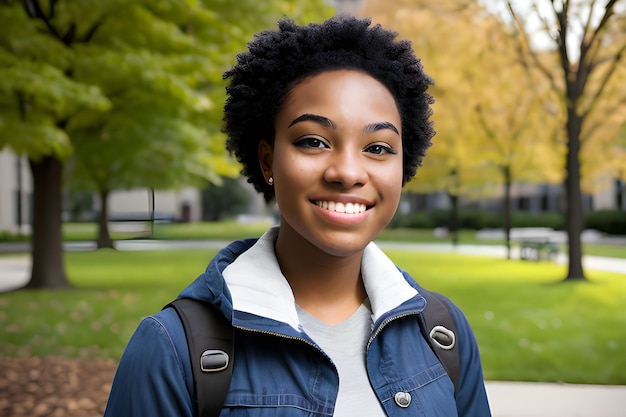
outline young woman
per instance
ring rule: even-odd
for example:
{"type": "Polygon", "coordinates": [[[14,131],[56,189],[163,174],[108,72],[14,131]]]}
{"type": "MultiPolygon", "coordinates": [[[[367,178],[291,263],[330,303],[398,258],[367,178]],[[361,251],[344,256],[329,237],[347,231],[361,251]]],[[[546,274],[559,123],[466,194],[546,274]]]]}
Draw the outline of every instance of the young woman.
{"type": "MultiPolygon", "coordinates": [[[[461,378],[457,390],[420,331],[418,318],[426,303],[415,281],[396,266],[372,241],[389,222],[397,209],[403,185],[415,174],[434,134],[430,118],[432,98],[425,92],[431,83],[407,41],[396,41],[394,33],[354,17],[335,17],[321,24],[298,26],[287,20],[280,21],[277,30],[258,34],[225,77],[230,80],[224,113],[228,148],[243,165],[242,173],[268,201],[275,198],[280,212],[280,224],[256,240],[237,241],[221,251],[202,274],[179,296],[203,300],[216,306],[235,328],[235,351],[232,381],[222,409],[223,416],[490,416],[476,342],[466,319],[457,307],[453,307],[460,357],[461,378]]],[[[166,309],[142,321],[122,357],[106,410],[106,416],[194,416],[193,383],[189,356],[180,321],[173,309],[166,309]]]]}

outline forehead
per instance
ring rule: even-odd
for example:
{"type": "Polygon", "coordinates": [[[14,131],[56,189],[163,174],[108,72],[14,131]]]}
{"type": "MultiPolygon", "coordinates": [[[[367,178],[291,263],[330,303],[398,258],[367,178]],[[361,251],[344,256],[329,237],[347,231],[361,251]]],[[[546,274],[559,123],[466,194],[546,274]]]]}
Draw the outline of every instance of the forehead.
{"type": "Polygon", "coordinates": [[[392,122],[400,127],[400,115],[394,97],[386,86],[373,77],[365,73],[353,70],[334,70],[321,73],[307,78],[295,84],[291,89],[282,107],[277,114],[277,120],[287,115],[298,115],[304,113],[314,113],[330,117],[334,115],[339,118],[355,122],[362,121],[371,122],[373,118],[392,122]]]}

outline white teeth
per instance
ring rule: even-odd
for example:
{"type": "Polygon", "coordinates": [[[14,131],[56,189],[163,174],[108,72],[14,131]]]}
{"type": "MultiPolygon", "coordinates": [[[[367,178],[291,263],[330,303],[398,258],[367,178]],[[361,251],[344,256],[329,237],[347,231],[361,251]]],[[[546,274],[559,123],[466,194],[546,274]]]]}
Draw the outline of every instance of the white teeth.
{"type": "Polygon", "coordinates": [[[317,201],[316,204],[319,207],[331,211],[348,214],[355,214],[362,213],[366,211],[366,207],[364,204],[354,203],[346,203],[330,201],[317,201]]]}

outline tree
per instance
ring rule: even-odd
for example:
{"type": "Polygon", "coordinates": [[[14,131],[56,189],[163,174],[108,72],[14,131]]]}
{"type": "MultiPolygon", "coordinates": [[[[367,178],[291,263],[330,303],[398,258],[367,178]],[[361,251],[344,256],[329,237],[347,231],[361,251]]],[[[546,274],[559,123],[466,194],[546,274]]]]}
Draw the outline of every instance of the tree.
{"type": "Polygon", "coordinates": [[[551,133],[549,117],[542,107],[536,107],[537,99],[527,91],[536,81],[531,74],[525,74],[517,56],[511,49],[510,37],[505,26],[473,1],[436,3],[397,1],[395,7],[389,8],[387,3],[374,3],[372,11],[376,19],[384,21],[400,31],[401,35],[412,40],[417,53],[424,60],[427,72],[433,76],[435,82],[431,92],[435,97],[433,118],[437,134],[423,167],[413,181],[407,185],[407,190],[426,192],[445,190],[449,197],[452,210],[449,224],[453,242],[457,241],[459,198],[464,195],[482,196],[486,193],[492,193],[495,185],[502,184],[505,189],[503,223],[509,247],[510,215],[510,188],[514,181],[545,181],[550,173],[553,182],[555,174],[549,163],[554,152],[551,141],[546,140],[551,133]]]}
{"type": "Polygon", "coordinates": [[[484,50],[478,59],[482,64],[477,72],[474,66],[473,84],[482,87],[475,91],[475,114],[478,126],[476,150],[481,160],[496,168],[504,189],[502,219],[508,258],[511,259],[511,192],[513,184],[522,182],[541,183],[547,182],[556,183],[562,180],[563,167],[559,160],[561,153],[559,143],[558,116],[555,110],[555,99],[543,77],[535,71],[527,71],[520,62],[512,44],[514,40],[505,26],[492,17],[484,18],[481,44],[490,46],[484,50]]]}
{"type": "Polygon", "coordinates": [[[374,21],[393,28],[404,38],[410,39],[417,54],[424,62],[426,72],[433,77],[434,83],[431,92],[435,97],[433,120],[437,134],[422,167],[417,176],[406,186],[405,191],[428,192],[445,191],[450,200],[451,214],[448,224],[453,243],[458,242],[459,197],[480,183],[479,178],[482,171],[478,165],[480,161],[468,156],[472,154],[474,136],[467,105],[473,101],[471,80],[467,79],[468,74],[465,70],[472,57],[477,51],[478,43],[472,41],[471,36],[459,37],[458,32],[473,33],[474,18],[480,10],[474,1],[468,0],[464,1],[448,0],[435,3],[422,0],[395,0],[391,8],[388,2],[369,1],[365,13],[372,16],[374,21]],[[440,53],[443,48],[447,53],[440,53]]]}
{"type": "Polygon", "coordinates": [[[0,25],[3,29],[0,41],[0,147],[9,145],[18,155],[27,154],[34,180],[33,205],[32,271],[29,287],[67,287],[68,283],[63,264],[61,238],[61,183],[63,162],[72,151],[70,139],[65,129],[71,119],[85,111],[100,112],[110,108],[110,102],[96,87],[76,81],[66,75],[71,72],[72,52],[62,39],[48,36],[38,21],[30,18],[28,13],[35,14],[42,11],[29,3],[23,5],[29,8],[25,12],[17,2],[3,1],[0,5],[0,25]]]}
{"type": "MultiPolygon", "coordinates": [[[[32,246],[32,271],[29,287],[65,287],[69,285],[63,265],[61,230],[61,188],[64,163],[76,148],[76,162],[84,149],[99,152],[103,167],[132,165],[135,173],[116,171],[115,186],[137,181],[136,176],[150,177],[150,172],[164,184],[170,184],[168,168],[182,171],[181,176],[175,175],[177,184],[192,177],[217,178],[214,154],[219,138],[210,134],[218,130],[215,123],[221,119],[218,106],[211,107],[211,98],[219,90],[221,69],[234,59],[234,51],[241,50],[252,33],[271,24],[283,13],[307,19],[314,13],[330,13],[330,9],[315,2],[305,6],[283,1],[261,2],[242,0],[234,7],[229,2],[168,0],[156,2],[145,0],[0,0],[0,132],[0,147],[9,146],[18,154],[28,156],[34,183],[34,208],[32,246]],[[208,150],[194,159],[188,156],[200,147],[208,150]],[[93,142],[115,142],[115,147],[97,147],[93,142]],[[170,103],[152,101],[160,92],[170,103]],[[154,116],[149,113],[150,103],[155,103],[154,116]],[[164,116],[157,125],[154,118],[159,116],[164,116]],[[177,164],[166,165],[176,157],[177,164]],[[121,158],[114,160],[109,157],[116,154],[121,158]]],[[[106,192],[108,185],[101,183],[96,186],[106,192]]],[[[91,176],[101,179],[107,174],[91,176]]]]}
{"type": "MultiPolygon", "coordinates": [[[[158,27],[165,23],[150,16],[133,16],[127,10],[124,15],[128,22],[116,18],[116,25],[127,26],[135,23],[144,28],[141,40],[124,38],[125,46],[122,50],[95,51],[92,44],[87,51],[81,51],[76,61],[76,76],[100,88],[113,104],[111,111],[91,118],[87,123],[78,123],[69,130],[74,146],[74,155],[68,167],[70,183],[75,189],[94,189],[99,193],[101,206],[99,220],[98,247],[113,247],[108,230],[107,198],[111,191],[122,188],[143,187],[162,189],[208,181],[217,181],[217,174],[226,164],[217,164],[217,159],[224,156],[223,148],[212,144],[221,140],[215,119],[216,105],[204,91],[219,83],[220,76],[213,67],[214,63],[204,56],[203,43],[210,44],[211,39],[199,40],[182,32],[177,44],[171,45],[170,32],[158,27]],[[144,42],[160,46],[146,50],[144,42]]],[[[207,13],[195,13],[194,20],[211,18],[207,13]]]]}
{"type": "Polygon", "coordinates": [[[585,279],[582,263],[581,233],[583,226],[583,217],[581,179],[581,161],[586,149],[597,148],[617,137],[617,130],[621,126],[623,119],[613,126],[613,133],[605,131],[613,122],[605,116],[623,112],[626,101],[626,91],[624,87],[624,65],[626,49],[626,6],[624,1],[610,0],[599,2],[594,0],[580,1],[532,1],[527,11],[522,12],[520,4],[507,0],[506,4],[510,15],[518,28],[520,57],[528,68],[535,68],[542,72],[560,98],[565,114],[563,127],[566,133],[566,170],[565,187],[567,204],[568,268],[566,279],[585,279]],[[537,34],[529,24],[531,16],[539,24],[537,31],[550,40],[555,51],[559,65],[558,73],[545,63],[533,42],[537,34]]]}
{"type": "MultiPolygon", "coordinates": [[[[99,248],[114,246],[108,230],[108,197],[111,191],[122,188],[145,187],[152,189],[170,189],[182,186],[204,186],[206,182],[221,184],[220,175],[236,176],[238,170],[225,153],[224,138],[219,129],[221,122],[221,104],[224,100],[224,88],[221,75],[252,32],[273,24],[278,14],[264,3],[239,4],[238,8],[226,7],[221,2],[211,8],[211,14],[201,10],[188,17],[188,10],[178,18],[168,14],[183,35],[174,46],[168,38],[170,31],[163,30],[163,22],[144,18],[140,25],[144,30],[140,39],[124,39],[128,50],[123,50],[121,57],[112,52],[105,60],[102,56],[89,57],[87,53],[80,55],[87,58],[82,68],[83,74],[91,83],[99,85],[113,103],[112,111],[82,129],[71,132],[75,145],[75,154],[71,169],[74,186],[85,189],[95,189],[100,197],[100,212],[97,244],[99,248]],[[233,32],[238,27],[237,43],[215,27],[233,32]],[[144,42],[165,47],[146,49],[144,42]],[[204,55],[211,49],[211,59],[204,55]]],[[[309,3],[309,8],[293,12],[298,15],[315,15],[316,2],[309,3]]],[[[118,20],[117,25],[125,26],[118,20]]]]}

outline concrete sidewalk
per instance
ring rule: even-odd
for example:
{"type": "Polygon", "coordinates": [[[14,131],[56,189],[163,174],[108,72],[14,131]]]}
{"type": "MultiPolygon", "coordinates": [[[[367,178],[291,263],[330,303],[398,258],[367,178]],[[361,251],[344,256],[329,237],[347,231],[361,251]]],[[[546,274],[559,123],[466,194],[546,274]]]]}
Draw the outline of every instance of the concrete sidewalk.
{"type": "Polygon", "coordinates": [[[31,262],[29,257],[25,255],[14,256],[14,257],[0,258],[0,297],[2,292],[11,291],[23,287],[28,281],[30,273],[31,262]]]}
{"type": "Polygon", "coordinates": [[[626,417],[626,386],[612,386],[582,385],[547,383],[507,382],[486,381],[486,386],[493,417],[626,417]]]}

